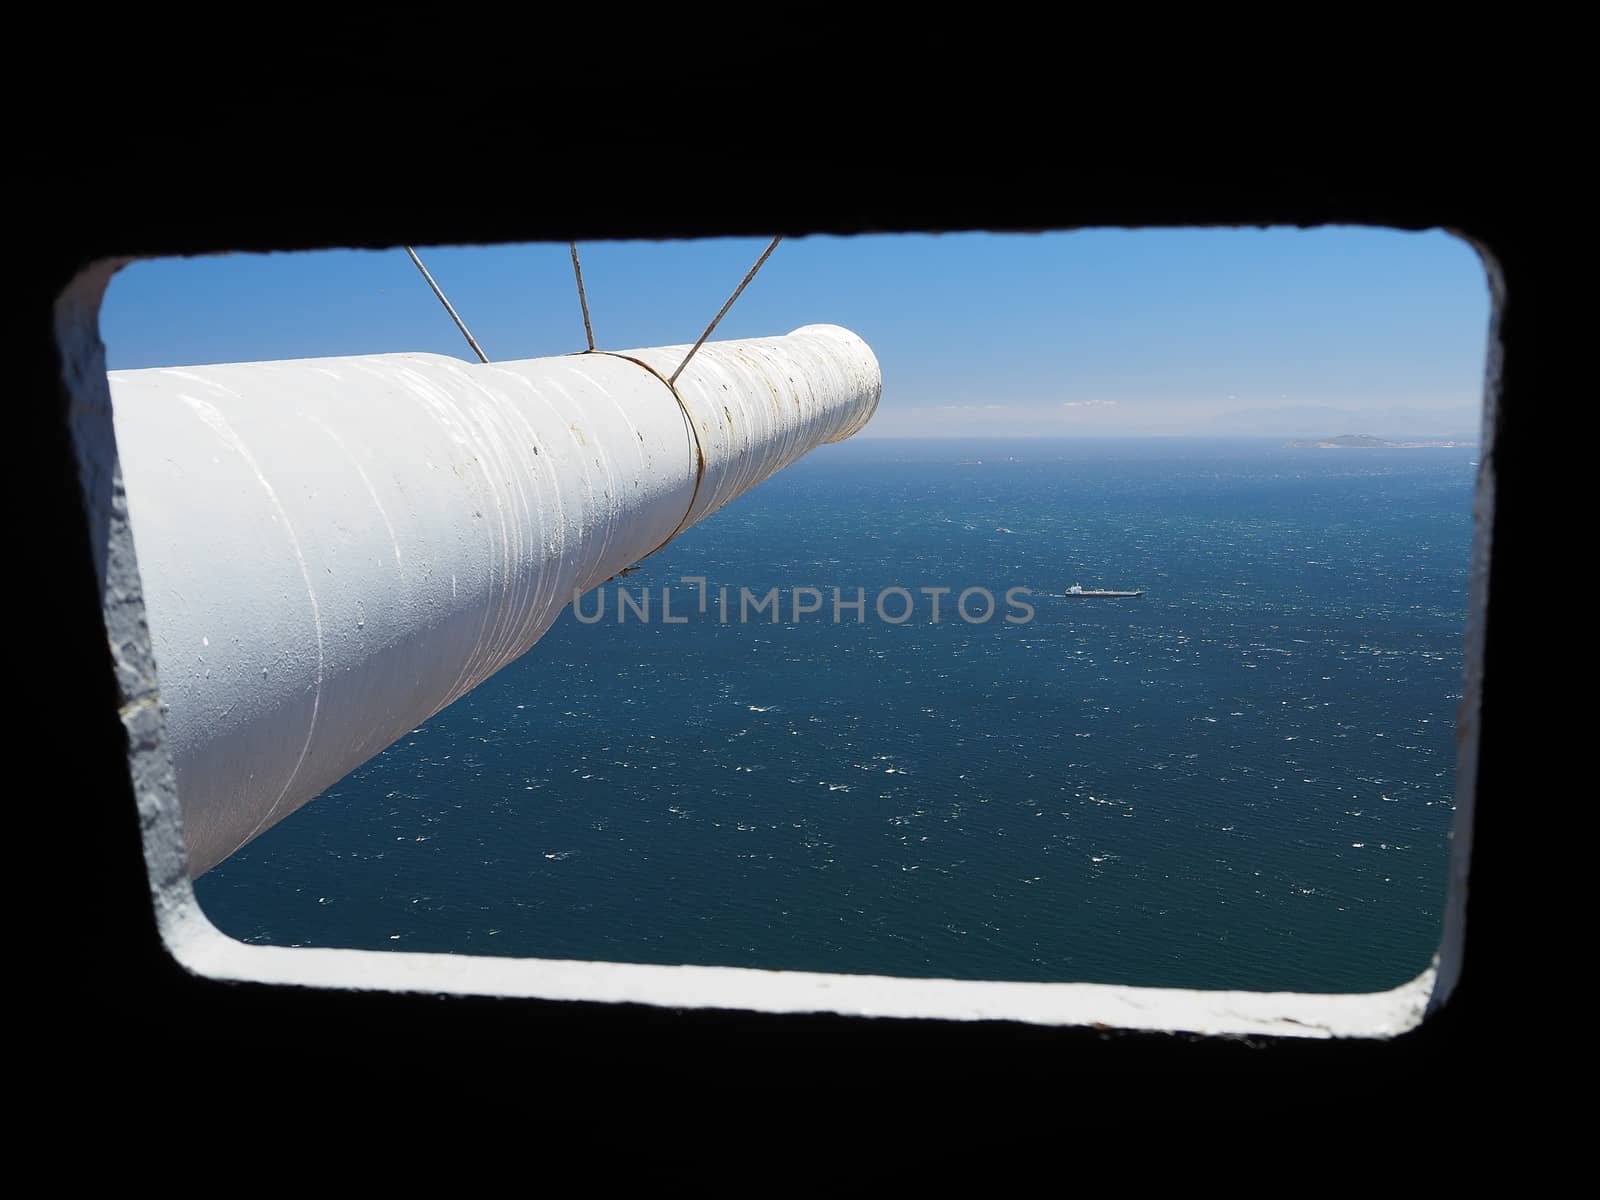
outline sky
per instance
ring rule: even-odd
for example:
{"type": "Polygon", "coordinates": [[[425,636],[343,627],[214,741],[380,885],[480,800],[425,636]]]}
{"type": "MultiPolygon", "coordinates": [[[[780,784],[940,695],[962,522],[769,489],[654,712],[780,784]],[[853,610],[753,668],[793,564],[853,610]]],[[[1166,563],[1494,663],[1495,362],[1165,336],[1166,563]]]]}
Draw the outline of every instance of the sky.
{"type": "MultiPolygon", "coordinates": [[[[1317,229],[1093,229],[1058,233],[823,236],[784,240],[718,328],[716,340],[775,335],[812,323],[844,324],[871,344],[882,366],[885,392],[876,417],[858,437],[923,436],[1474,436],[1478,432],[1489,303],[1485,272],[1472,247],[1444,232],[1325,226],[1317,229]]],[[[416,351],[474,359],[466,344],[405,253],[389,251],[327,251],[140,261],[117,274],[101,310],[109,369],[416,351]]],[[[616,349],[693,342],[766,245],[765,238],[580,243],[584,275],[598,347],[616,349]]],[[[491,247],[418,247],[418,253],[491,359],[531,358],[583,350],[584,332],[566,244],[526,244],[491,247]]]]}

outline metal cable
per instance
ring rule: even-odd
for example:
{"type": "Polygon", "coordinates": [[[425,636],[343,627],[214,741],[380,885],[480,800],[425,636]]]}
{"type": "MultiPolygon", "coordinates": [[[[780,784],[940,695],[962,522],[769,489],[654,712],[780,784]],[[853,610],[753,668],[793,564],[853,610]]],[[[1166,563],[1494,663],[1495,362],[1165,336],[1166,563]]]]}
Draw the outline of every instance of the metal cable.
{"type": "Polygon", "coordinates": [[[576,244],[575,241],[569,243],[579,299],[581,306],[589,353],[595,352],[595,342],[592,329],[589,307],[587,301],[576,244]]]}
{"type": "Polygon", "coordinates": [[[775,237],[755,263],[691,349],[667,381],[670,386],[675,386],[676,380],[694,356],[760,269],[767,259],[773,252],[781,240],[781,235],[775,237]]]}
{"type": "Polygon", "coordinates": [[[667,386],[676,401],[693,440],[695,475],[693,486],[685,514],[673,531],[658,545],[638,560],[652,556],[671,542],[688,524],[697,504],[707,465],[707,457],[699,429],[687,405],[675,386],[646,361],[616,352],[597,352],[609,356],[616,357],[641,367],[667,386]]]}
{"type": "Polygon", "coordinates": [[[411,246],[404,247],[407,253],[482,363],[486,364],[490,361],[411,246]]]}

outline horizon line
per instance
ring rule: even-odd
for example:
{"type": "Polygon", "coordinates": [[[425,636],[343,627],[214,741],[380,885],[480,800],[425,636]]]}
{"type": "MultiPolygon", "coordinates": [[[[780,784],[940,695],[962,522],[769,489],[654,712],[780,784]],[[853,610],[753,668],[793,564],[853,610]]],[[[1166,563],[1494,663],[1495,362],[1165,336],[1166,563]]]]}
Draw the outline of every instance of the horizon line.
{"type": "Polygon", "coordinates": [[[1477,444],[1482,440],[1480,433],[1450,433],[1422,432],[1402,434],[1371,435],[1356,433],[1327,434],[1319,433],[1278,434],[1222,433],[1026,433],[1004,434],[982,433],[871,433],[864,430],[839,444],[876,440],[939,441],[1042,441],[1049,440],[1070,441],[1093,440],[1201,440],[1218,441],[1235,440],[1288,441],[1327,440],[1335,437],[1370,436],[1385,441],[1419,440],[1448,441],[1477,444]]]}

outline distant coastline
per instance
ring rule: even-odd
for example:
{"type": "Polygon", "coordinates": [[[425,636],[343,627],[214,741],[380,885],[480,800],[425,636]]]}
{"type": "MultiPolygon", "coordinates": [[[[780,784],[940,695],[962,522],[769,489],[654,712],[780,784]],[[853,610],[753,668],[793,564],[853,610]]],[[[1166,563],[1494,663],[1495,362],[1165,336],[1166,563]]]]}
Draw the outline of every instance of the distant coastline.
{"type": "Polygon", "coordinates": [[[1289,448],[1338,449],[1355,448],[1468,448],[1477,446],[1476,440],[1410,440],[1400,441],[1383,439],[1370,435],[1341,435],[1337,437],[1291,441],[1285,444],[1289,448]]]}

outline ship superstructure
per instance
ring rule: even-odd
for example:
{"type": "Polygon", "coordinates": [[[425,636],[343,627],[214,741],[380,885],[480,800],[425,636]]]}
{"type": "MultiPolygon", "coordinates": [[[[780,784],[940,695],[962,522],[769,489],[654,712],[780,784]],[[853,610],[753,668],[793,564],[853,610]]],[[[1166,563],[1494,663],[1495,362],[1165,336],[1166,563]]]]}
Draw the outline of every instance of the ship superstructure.
{"type": "Polygon", "coordinates": [[[1069,598],[1132,598],[1142,596],[1142,590],[1129,591],[1086,589],[1076,583],[1067,589],[1065,595],[1069,598]]]}

